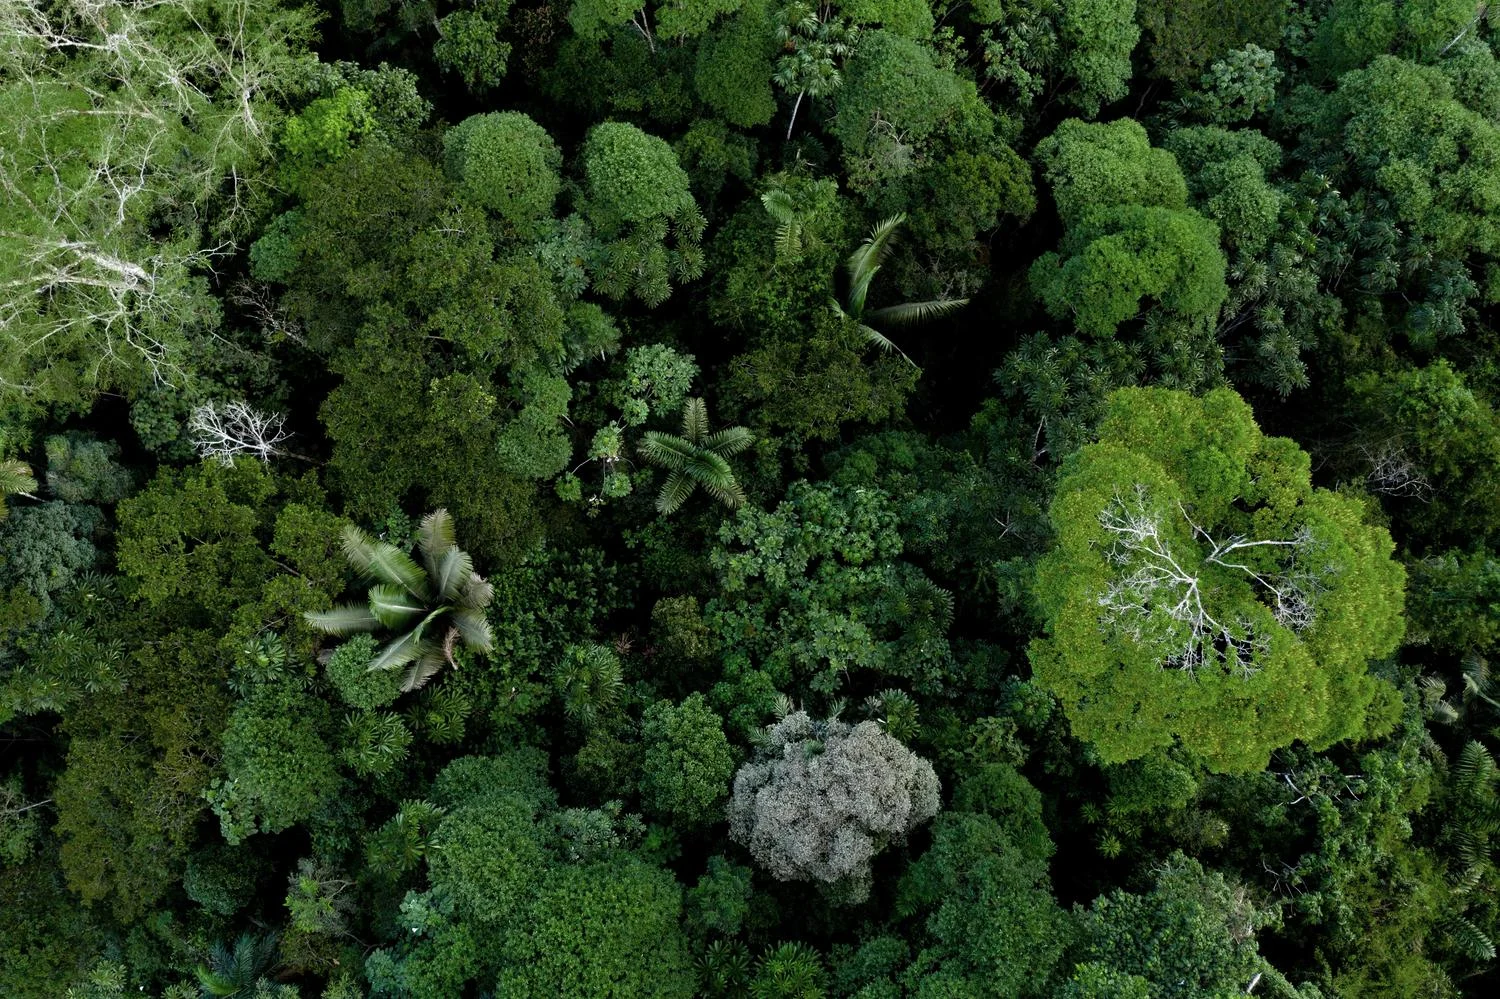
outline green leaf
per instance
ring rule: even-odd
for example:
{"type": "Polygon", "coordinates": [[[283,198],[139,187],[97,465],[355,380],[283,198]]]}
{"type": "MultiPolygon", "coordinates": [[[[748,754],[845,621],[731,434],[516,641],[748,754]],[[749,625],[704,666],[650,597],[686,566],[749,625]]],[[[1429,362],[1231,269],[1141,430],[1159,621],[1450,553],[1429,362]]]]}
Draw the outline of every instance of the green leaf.
{"type": "Polygon", "coordinates": [[[705,450],[726,458],[742,452],[754,443],[755,435],[745,427],[729,427],[706,437],[703,445],[705,450]]]}
{"type": "Polygon", "coordinates": [[[410,692],[423,686],[447,664],[447,659],[437,649],[429,649],[408,663],[402,686],[403,692],[410,692]]]}
{"type": "Polygon", "coordinates": [[[683,412],[683,428],[682,437],[693,446],[701,446],[703,438],[708,434],[708,419],[706,405],[702,398],[692,398],[685,402],[683,412]]]}
{"type": "Polygon", "coordinates": [[[861,246],[851,253],[846,264],[850,282],[848,313],[857,319],[862,316],[870,283],[889,255],[892,248],[891,239],[895,231],[905,220],[905,213],[899,213],[878,223],[861,246]]]}
{"type": "Polygon", "coordinates": [[[881,308],[865,314],[866,323],[894,326],[913,326],[930,322],[960,310],[970,302],[968,298],[960,299],[944,299],[900,304],[881,308]]]}
{"type": "Polygon", "coordinates": [[[883,334],[873,328],[861,323],[858,328],[866,342],[874,345],[887,352],[893,352],[898,354],[915,368],[915,363],[891,340],[883,334]]]}
{"type": "Polygon", "coordinates": [[[326,633],[341,636],[354,633],[374,631],[381,625],[381,621],[372,611],[369,606],[346,604],[326,611],[304,612],[304,619],[315,628],[326,633]]]}

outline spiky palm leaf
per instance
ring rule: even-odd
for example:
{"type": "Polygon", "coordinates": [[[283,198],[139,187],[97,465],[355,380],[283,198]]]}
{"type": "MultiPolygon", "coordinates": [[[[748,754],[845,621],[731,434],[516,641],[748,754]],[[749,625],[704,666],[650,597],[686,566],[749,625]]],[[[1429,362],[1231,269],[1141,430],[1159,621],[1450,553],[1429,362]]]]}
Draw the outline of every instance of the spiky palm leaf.
{"type": "Polygon", "coordinates": [[[702,445],[705,450],[721,457],[728,458],[742,452],[754,443],[754,434],[746,428],[737,426],[721,430],[707,436],[702,445]]]}
{"type": "Polygon", "coordinates": [[[471,575],[457,601],[460,608],[482,610],[490,604],[493,598],[494,591],[493,584],[484,578],[477,575],[471,575]]]}
{"type": "Polygon", "coordinates": [[[435,567],[430,570],[432,586],[436,592],[437,598],[447,603],[453,603],[459,599],[465,587],[474,575],[472,556],[455,546],[442,555],[435,567]]]}
{"type": "Polygon", "coordinates": [[[14,494],[28,495],[38,487],[29,465],[17,460],[0,461],[0,518],[4,518],[8,512],[5,497],[14,494]]]}
{"type": "Polygon", "coordinates": [[[695,449],[692,444],[676,436],[658,431],[645,431],[638,448],[643,457],[649,462],[665,468],[673,472],[680,472],[692,458],[695,453],[695,449]]]}
{"type": "Polygon", "coordinates": [[[439,508],[423,517],[417,533],[418,546],[430,576],[436,578],[438,574],[438,567],[444,557],[457,548],[455,529],[453,519],[446,509],[439,508]]]}
{"type": "Polygon", "coordinates": [[[403,588],[389,583],[378,583],[369,590],[369,610],[386,628],[397,629],[407,627],[427,613],[428,609],[425,603],[403,588]]]}
{"type": "Polygon", "coordinates": [[[452,613],[452,622],[466,646],[477,651],[489,651],[493,645],[493,634],[490,626],[482,611],[476,608],[460,607],[452,613]]]}
{"type": "Polygon", "coordinates": [[[719,502],[732,509],[744,503],[745,496],[725,458],[742,451],[753,443],[754,436],[744,427],[727,428],[710,433],[706,405],[701,398],[693,398],[684,403],[682,436],[676,436],[657,431],[646,431],[638,449],[647,462],[668,469],[669,474],[657,498],[657,510],[664,514],[673,513],[683,505],[700,485],[719,502]]]}
{"type": "Polygon", "coordinates": [[[320,631],[337,636],[346,636],[352,634],[373,631],[380,627],[381,621],[371,610],[368,605],[345,604],[326,611],[308,612],[303,615],[306,621],[320,631]]]}
{"type": "Polygon", "coordinates": [[[850,282],[848,312],[856,318],[862,317],[870,283],[893,249],[892,236],[906,218],[905,213],[898,213],[876,224],[867,238],[847,259],[846,267],[850,282]]]}
{"type": "Polygon", "coordinates": [[[1441,924],[1451,946],[1463,956],[1476,963],[1492,961],[1496,955],[1496,948],[1488,935],[1463,914],[1452,914],[1443,919],[1441,924]]]}
{"type": "Polygon", "coordinates": [[[907,327],[931,322],[957,311],[969,303],[969,298],[941,299],[899,304],[872,310],[864,314],[865,322],[885,326],[907,327]]]}
{"type": "Polygon", "coordinates": [[[423,686],[446,665],[450,665],[452,661],[440,648],[423,653],[407,665],[402,684],[402,692],[411,692],[423,686]]]}
{"type": "Polygon", "coordinates": [[[224,999],[251,995],[258,982],[273,966],[277,951],[277,935],[256,936],[245,932],[238,937],[232,949],[221,943],[215,944],[210,952],[209,967],[199,966],[196,972],[201,988],[207,995],[224,999]]]}
{"type": "Polygon", "coordinates": [[[392,670],[403,667],[423,656],[440,652],[439,645],[423,637],[423,628],[419,626],[396,638],[377,650],[368,667],[370,671],[392,670]]]}
{"type": "Polygon", "coordinates": [[[691,398],[685,401],[682,417],[682,438],[696,449],[702,447],[703,439],[709,434],[706,404],[702,398],[691,398]]]}
{"type": "Polygon", "coordinates": [[[681,507],[691,496],[697,487],[697,481],[683,471],[671,471],[658,494],[656,508],[660,513],[669,515],[681,507]]]}
{"type": "Polygon", "coordinates": [[[744,493],[736,481],[732,470],[724,459],[717,454],[706,450],[698,452],[684,471],[719,502],[733,510],[745,501],[744,493]]]}
{"type": "Polygon", "coordinates": [[[426,600],[429,596],[427,576],[419,565],[405,552],[391,544],[375,540],[355,525],[347,525],[343,531],[342,542],[343,552],[353,568],[364,578],[372,582],[382,582],[399,586],[421,599],[426,600]]]}

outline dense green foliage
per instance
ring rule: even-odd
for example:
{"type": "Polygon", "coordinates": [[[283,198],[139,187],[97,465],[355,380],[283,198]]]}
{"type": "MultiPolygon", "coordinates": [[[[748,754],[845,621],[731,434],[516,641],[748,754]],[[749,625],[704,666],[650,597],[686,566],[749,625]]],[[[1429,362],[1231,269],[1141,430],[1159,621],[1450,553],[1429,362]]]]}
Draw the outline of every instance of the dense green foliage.
{"type": "Polygon", "coordinates": [[[1500,682],[1500,16],[1478,0],[3,0],[0,10],[0,995],[17,999],[530,999],[1229,999],[1442,999],[1500,991],[1500,682]]]}

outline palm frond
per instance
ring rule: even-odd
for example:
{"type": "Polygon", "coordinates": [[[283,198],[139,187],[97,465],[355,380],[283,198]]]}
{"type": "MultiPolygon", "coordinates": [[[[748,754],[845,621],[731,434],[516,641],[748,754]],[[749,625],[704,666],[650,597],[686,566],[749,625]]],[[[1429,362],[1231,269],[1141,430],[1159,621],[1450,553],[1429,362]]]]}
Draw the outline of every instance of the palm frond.
{"type": "Polygon", "coordinates": [[[467,647],[476,651],[489,651],[493,645],[493,635],[490,625],[481,609],[464,607],[453,611],[452,622],[462,640],[467,647]]]}
{"type": "Polygon", "coordinates": [[[450,547],[441,557],[436,560],[437,564],[430,569],[432,584],[439,600],[450,603],[459,598],[463,589],[473,574],[473,558],[466,552],[456,547],[450,547]]]}
{"type": "Polygon", "coordinates": [[[959,299],[943,299],[906,303],[884,307],[865,313],[864,322],[880,325],[903,327],[908,327],[927,323],[958,311],[968,304],[970,300],[966,298],[959,299]]]}
{"type": "Polygon", "coordinates": [[[649,463],[663,467],[674,472],[680,471],[696,452],[690,443],[672,435],[657,431],[647,431],[643,434],[637,450],[649,463]]]}
{"type": "Polygon", "coordinates": [[[456,542],[454,521],[446,509],[440,507],[424,516],[420,524],[417,535],[418,545],[430,575],[436,576],[438,564],[447,553],[456,547],[456,542]]]}
{"type": "Polygon", "coordinates": [[[711,452],[704,452],[697,455],[686,471],[716,500],[730,509],[736,508],[745,502],[745,496],[726,461],[718,455],[711,452]]]}
{"type": "Polygon", "coordinates": [[[906,218],[905,213],[898,213],[876,224],[864,242],[849,255],[846,266],[850,281],[848,312],[857,318],[862,315],[871,281],[891,252],[893,235],[906,218]]]}
{"type": "Polygon", "coordinates": [[[38,484],[29,465],[19,460],[0,461],[0,494],[25,493],[35,490],[38,484]]]}
{"type": "Polygon", "coordinates": [[[391,544],[375,540],[355,525],[346,525],[343,534],[343,551],[351,566],[362,576],[372,581],[384,582],[399,586],[421,599],[427,599],[427,576],[408,554],[391,544]]]}
{"type": "Polygon", "coordinates": [[[440,650],[435,649],[424,653],[407,664],[402,685],[402,692],[410,692],[421,688],[447,664],[447,660],[440,650]]]}
{"type": "Polygon", "coordinates": [[[684,404],[682,419],[682,438],[695,447],[702,445],[702,441],[708,432],[708,419],[706,405],[702,398],[689,398],[684,404]]]}
{"type": "Polygon", "coordinates": [[[789,194],[782,190],[776,189],[765,192],[761,196],[761,201],[769,215],[776,221],[784,224],[795,220],[796,212],[793,200],[789,194]]]}
{"type": "Polygon", "coordinates": [[[381,622],[368,605],[345,604],[326,611],[305,612],[303,616],[306,621],[315,628],[329,634],[340,636],[376,630],[380,626],[381,622]]]}
{"type": "Polygon", "coordinates": [[[743,451],[754,443],[755,435],[746,428],[737,426],[720,430],[706,437],[703,443],[704,449],[722,457],[730,457],[743,451]]]}
{"type": "Polygon", "coordinates": [[[472,573],[465,584],[457,603],[460,608],[483,610],[491,603],[494,593],[493,585],[486,579],[472,573]]]}
{"type": "Polygon", "coordinates": [[[438,646],[422,637],[423,626],[418,626],[379,649],[368,667],[369,671],[387,670],[399,668],[412,662],[421,656],[438,651],[438,646]]]}
{"type": "Polygon", "coordinates": [[[428,610],[426,604],[401,587],[388,583],[379,583],[369,589],[369,610],[387,628],[395,629],[407,627],[416,619],[425,615],[428,610]]]}
{"type": "Polygon", "coordinates": [[[669,475],[659,492],[656,507],[661,514],[671,514],[681,507],[691,495],[697,484],[695,480],[683,472],[674,470],[669,475]]]}
{"type": "Polygon", "coordinates": [[[893,352],[898,354],[914,367],[918,367],[913,360],[891,340],[877,330],[860,322],[858,327],[861,334],[867,342],[876,346],[886,352],[893,352]]]}

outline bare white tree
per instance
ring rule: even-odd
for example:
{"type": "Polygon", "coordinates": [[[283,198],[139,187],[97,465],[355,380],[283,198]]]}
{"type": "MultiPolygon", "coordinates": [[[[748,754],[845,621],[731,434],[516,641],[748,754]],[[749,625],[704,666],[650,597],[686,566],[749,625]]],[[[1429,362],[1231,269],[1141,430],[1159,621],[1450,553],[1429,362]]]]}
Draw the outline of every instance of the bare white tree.
{"type": "Polygon", "coordinates": [[[311,24],[306,14],[259,0],[0,0],[0,358],[0,389],[33,394],[51,366],[79,367],[90,382],[109,381],[123,371],[140,372],[157,383],[173,382],[180,339],[217,322],[217,311],[200,275],[233,246],[231,232],[247,203],[254,164],[269,151],[268,97],[294,77],[311,24]],[[172,233],[165,239],[155,228],[164,217],[172,219],[172,233]]]}
{"type": "Polygon", "coordinates": [[[729,811],[731,837],[747,846],[757,861],[778,880],[810,880],[839,885],[848,901],[859,901],[871,885],[871,861],[878,852],[936,814],[940,805],[940,784],[931,766],[870,720],[853,726],[835,720],[815,721],[802,711],[792,712],[765,731],[755,762],[745,764],[736,774],[729,811]]]}
{"type": "Polygon", "coordinates": [[[1367,488],[1373,493],[1401,498],[1414,498],[1427,503],[1433,491],[1430,482],[1398,441],[1387,441],[1377,446],[1361,446],[1360,450],[1371,468],[1366,477],[1367,488]]]}
{"type": "Polygon", "coordinates": [[[1105,623],[1139,643],[1163,646],[1165,663],[1190,672],[1210,661],[1222,660],[1228,668],[1248,677],[1257,671],[1256,659],[1268,646],[1268,636],[1258,633],[1253,623],[1243,615],[1228,619],[1216,615],[1207,607],[1201,567],[1210,564],[1240,572],[1253,581],[1278,624],[1297,632],[1313,624],[1316,594],[1324,588],[1328,568],[1309,558],[1316,546],[1311,531],[1303,527],[1290,539],[1252,539],[1240,534],[1219,541],[1193,519],[1179,502],[1177,509],[1198,547],[1181,544],[1176,551],[1168,537],[1166,516],[1149,502],[1146,488],[1138,483],[1128,496],[1118,493],[1098,517],[1112,541],[1104,556],[1119,572],[1096,597],[1105,623]],[[1248,564],[1247,552],[1269,548],[1281,551],[1274,570],[1248,564]]]}
{"type": "Polygon", "coordinates": [[[232,465],[235,456],[246,455],[267,463],[271,457],[284,453],[277,447],[291,436],[283,427],[285,417],[281,414],[264,414],[239,401],[225,404],[210,402],[196,407],[189,416],[188,427],[195,448],[200,457],[217,461],[225,465],[232,465]]]}

